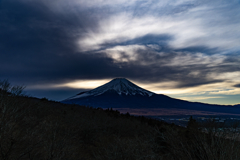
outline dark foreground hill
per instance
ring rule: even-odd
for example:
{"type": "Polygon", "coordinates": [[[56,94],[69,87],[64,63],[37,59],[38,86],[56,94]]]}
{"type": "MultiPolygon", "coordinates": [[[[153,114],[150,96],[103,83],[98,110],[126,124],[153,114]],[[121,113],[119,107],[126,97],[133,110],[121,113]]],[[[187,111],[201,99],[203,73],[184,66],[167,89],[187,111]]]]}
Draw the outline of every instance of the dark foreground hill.
{"type": "MultiPolygon", "coordinates": [[[[86,92],[82,92],[76,95],[60,102],[70,104],[76,104],[95,107],[95,108],[99,107],[104,108],[111,108],[122,110],[120,111],[127,110],[130,112],[133,108],[135,113],[139,111],[135,109],[140,109],[145,110],[142,112],[147,112],[150,110],[163,109],[166,115],[171,113],[174,110],[179,113],[180,110],[184,115],[189,114],[195,112],[195,114],[224,114],[228,115],[231,114],[235,114],[240,116],[240,107],[236,105],[237,106],[223,105],[214,105],[195,102],[191,102],[172,98],[165,95],[159,94],[154,93],[144,89],[134,84],[128,80],[124,78],[116,78],[109,82],[92,90],[86,92]]],[[[140,115],[143,113],[139,112],[138,114],[140,115]]],[[[160,115],[163,113],[157,113],[160,115]]]]}
{"type": "Polygon", "coordinates": [[[189,123],[188,128],[185,128],[159,121],[142,117],[134,117],[128,114],[120,114],[118,111],[97,109],[76,105],[64,104],[43,99],[32,98],[20,96],[20,92],[12,93],[2,91],[0,85],[0,160],[7,160],[89,160],[93,159],[114,160],[147,160],[145,159],[153,160],[157,159],[172,160],[185,159],[189,160],[224,159],[232,159],[236,160],[240,158],[240,145],[237,140],[238,136],[237,132],[219,132],[215,128],[214,122],[209,123],[205,128],[204,133],[198,130],[199,126],[193,119],[189,123]]]}

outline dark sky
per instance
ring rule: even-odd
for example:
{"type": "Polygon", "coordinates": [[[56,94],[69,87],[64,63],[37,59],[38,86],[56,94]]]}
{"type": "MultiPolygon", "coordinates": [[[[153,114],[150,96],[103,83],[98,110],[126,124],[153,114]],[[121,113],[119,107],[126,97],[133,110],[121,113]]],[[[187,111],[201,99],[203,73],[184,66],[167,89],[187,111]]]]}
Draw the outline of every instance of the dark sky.
{"type": "Polygon", "coordinates": [[[26,92],[33,96],[59,100],[66,98],[84,90],[93,88],[115,77],[125,77],[139,85],[154,92],[166,94],[173,97],[202,102],[225,104],[231,104],[240,103],[240,0],[215,0],[211,1],[177,0],[168,1],[150,0],[133,1],[125,0],[107,1],[94,0],[90,1],[68,0],[0,0],[0,79],[7,79],[14,84],[27,86],[26,92]],[[75,84],[79,82],[76,86],[68,84],[75,84]],[[83,84],[88,82],[89,86],[83,84]]]}

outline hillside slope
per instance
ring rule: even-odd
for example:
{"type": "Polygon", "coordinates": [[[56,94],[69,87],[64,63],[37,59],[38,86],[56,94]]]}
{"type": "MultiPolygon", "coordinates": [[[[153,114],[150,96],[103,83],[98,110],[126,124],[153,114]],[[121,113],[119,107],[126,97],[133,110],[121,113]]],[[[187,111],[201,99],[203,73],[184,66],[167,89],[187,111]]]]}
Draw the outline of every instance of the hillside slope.
{"type": "Polygon", "coordinates": [[[74,96],[60,102],[68,104],[76,104],[95,107],[106,108],[111,108],[119,109],[123,108],[138,109],[159,109],[182,110],[186,110],[186,115],[190,112],[197,111],[203,111],[207,114],[240,114],[240,107],[236,105],[237,106],[219,105],[213,105],[195,102],[191,102],[172,98],[165,95],[160,94],[156,94],[139,87],[128,80],[124,78],[116,78],[109,82],[92,90],[86,92],[82,92],[74,96]]]}
{"type": "MultiPolygon", "coordinates": [[[[135,117],[128,114],[121,114],[117,111],[111,109],[104,110],[91,108],[77,105],[63,104],[58,102],[48,101],[46,98],[40,99],[23,96],[3,91],[0,87],[0,159],[5,160],[79,160],[87,159],[88,160],[95,159],[112,160],[116,159],[137,160],[157,160],[162,159],[166,160],[183,159],[197,159],[201,160],[210,159],[239,159],[240,155],[240,143],[236,141],[239,137],[234,137],[228,132],[219,135],[216,130],[209,129],[209,134],[203,133],[198,130],[199,125],[193,120],[189,121],[188,129],[156,120],[143,117],[135,117]]],[[[224,133],[221,129],[221,133],[224,133]]]]}

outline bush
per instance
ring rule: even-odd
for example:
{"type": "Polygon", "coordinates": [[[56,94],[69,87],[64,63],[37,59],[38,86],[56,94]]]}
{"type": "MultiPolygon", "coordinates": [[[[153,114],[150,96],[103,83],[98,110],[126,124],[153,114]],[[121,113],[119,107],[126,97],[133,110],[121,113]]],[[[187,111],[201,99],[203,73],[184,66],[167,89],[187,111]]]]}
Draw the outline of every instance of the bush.
{"type": "MultiPolygon", "coordinates": [[[[176,130],[173,128],[169,128],[166,133],[162,135],[162,139],[168,144],[167,147],[171,154],[166,154],[168,159],[177,159],[200,160],[225,160],[227,159],[236,160],[240,159],[240,144],[239,140],[240,136],[236,129],[231,128],[233,130],[219,128],[217,123],[213,121],[209,121],[201,126],[203,128],[196,128],[193,124],[197,122],[191,118],[185,131],[176,130]]],[[[195,125],[198,126],[198,124],[195,125]]]]}
{"type": "Polygon", "coordinates": [[[136,117],[129,114],[122,114],[112,109],[105,110],[75,105],[62,104],[58,102],[48,101],[45,99],[39,99],[22,96],[23,87],[11,86],[9,82],[5,80],[0,82],[0,159],[5,160],[25,159],[34,160],[60,160],[71,159],[75,160],[80,159],[128,159],[175,160],[222,160],[227,159],[232,160],[236,160],[240,159],[240,146],[239,139],[238,124],[236,124],[230,129],[218,124],[214,121],[209,121],[204,124],[198,124],[191,116],[187,128],[180,127],[173,124],[168,124],[164,122],[144,117],[136,117]]]}

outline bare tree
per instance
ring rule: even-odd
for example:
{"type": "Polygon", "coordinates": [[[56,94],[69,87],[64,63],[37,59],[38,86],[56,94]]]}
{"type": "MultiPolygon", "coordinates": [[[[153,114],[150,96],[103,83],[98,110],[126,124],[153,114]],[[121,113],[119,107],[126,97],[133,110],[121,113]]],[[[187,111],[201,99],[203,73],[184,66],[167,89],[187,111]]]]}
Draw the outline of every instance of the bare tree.
{"type": "Polygon", "coordinates": [[[186,131],[179,131],[173,128],[169,127],[166,133],[161,134],[162,139],[169,145],[167,147],[170,152],[167,157],[170,159],[178,159],[201,160],[226,160],[224,159],[232,160],[236,160],[240,159],[240,145],[239,138],[240,136],[237,130],[232,127],[230,130],[222,126],[219,129],[219,125],[213,121],[209,121],[202,126],[204,127],[200,129],[194,128],[196,127],[191,128],[191,126],[186,129],[186,131]]]}
{"type": "Polygon", "coordinates": [[[24,107],[24,101],[20,100],[18,96],[22,95],[24,87],[20,86],[13,86],[6,80],[2,80],[4,81],[0,81],[0,159],[6,160],[13,159],[20,159],[31,151],[33,147],[31,144],[26,144],[31,136],[33,136],[34,133],[32,129],[27,129],[22,127],[27,120],[24,120],[26,112],[26,109],[22,107],[24,107]],[[26,145],[23,147],[24,143],[26,145]]]}

